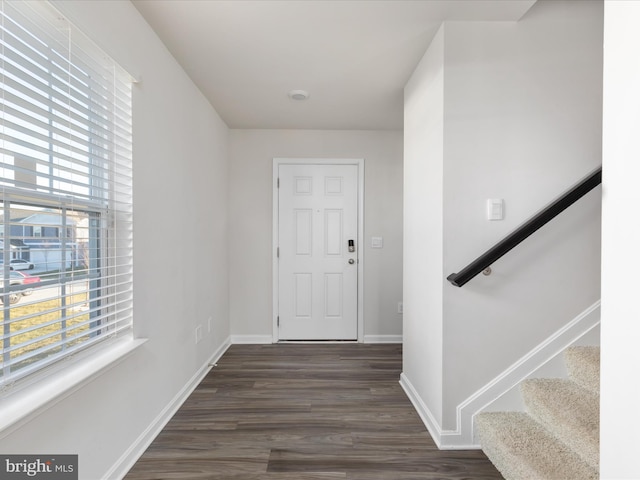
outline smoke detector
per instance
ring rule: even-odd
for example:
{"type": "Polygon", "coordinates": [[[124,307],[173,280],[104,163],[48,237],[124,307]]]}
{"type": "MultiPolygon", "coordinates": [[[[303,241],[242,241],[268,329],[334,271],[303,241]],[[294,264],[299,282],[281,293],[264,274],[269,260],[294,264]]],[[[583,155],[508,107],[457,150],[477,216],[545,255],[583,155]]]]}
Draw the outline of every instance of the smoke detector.
{"type": "Polygon", "coordinates": [[[308,99],[309,95],[308,91],[302,90],[291,90],[288,95],[291,99],[300,101],[308,99]]]}

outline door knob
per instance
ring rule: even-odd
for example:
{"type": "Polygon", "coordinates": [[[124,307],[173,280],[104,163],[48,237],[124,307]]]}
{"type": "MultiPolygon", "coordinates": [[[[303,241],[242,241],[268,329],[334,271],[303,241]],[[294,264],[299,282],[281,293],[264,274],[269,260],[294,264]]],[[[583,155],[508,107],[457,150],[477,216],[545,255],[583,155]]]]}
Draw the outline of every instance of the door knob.
{"type": "Polygon", "coordinates": [[[349,265],[350,264],[354,264],[355,262],[356,261],[352,258],[348,260],[349,265]]]}

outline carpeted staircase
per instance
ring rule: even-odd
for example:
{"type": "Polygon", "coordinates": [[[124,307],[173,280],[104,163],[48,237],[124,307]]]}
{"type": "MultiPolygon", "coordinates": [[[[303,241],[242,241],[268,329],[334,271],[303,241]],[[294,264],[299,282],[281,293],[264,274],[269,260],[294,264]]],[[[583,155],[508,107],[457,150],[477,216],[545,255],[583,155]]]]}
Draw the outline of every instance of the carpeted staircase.
{"type": "Polygon", "coordinates": [[[507,480],[584,480],[599,478],[599,365],[600,347],[571,347],[563,353],[570,379],[527,379],[520,386],[526,412],[488,412],[478,414],[475,419],[476,432],[483,450],[496,467],[507,480]]]}

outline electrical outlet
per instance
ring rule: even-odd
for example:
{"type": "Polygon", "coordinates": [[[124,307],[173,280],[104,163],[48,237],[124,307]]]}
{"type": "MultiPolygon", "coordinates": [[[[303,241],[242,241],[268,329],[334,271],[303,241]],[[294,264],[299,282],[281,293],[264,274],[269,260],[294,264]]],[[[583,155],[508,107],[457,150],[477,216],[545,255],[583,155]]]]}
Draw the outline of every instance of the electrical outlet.
{"type": "Polygon", "coordinates": [[[398,302],[397,309],[397,313],[399,314],[403,314],[403,302],[398,302]]]}
{"type": "Polygon", "coordinates": [[[202,325],[198,325],[195,329],[195,340],[196,344],[200,343],[201,342],[203,338],[202,325]]]}

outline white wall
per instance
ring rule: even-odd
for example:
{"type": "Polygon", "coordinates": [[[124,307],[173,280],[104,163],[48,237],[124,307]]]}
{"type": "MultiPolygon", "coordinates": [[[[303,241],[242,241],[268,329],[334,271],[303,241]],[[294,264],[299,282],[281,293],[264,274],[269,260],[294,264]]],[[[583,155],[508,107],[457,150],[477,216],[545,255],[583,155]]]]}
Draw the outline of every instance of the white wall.
{"type": "MultiPolygon", "coordinates": [[[[447,22],[444,26],[444,134],[421,147],[423,161],[440,161],[429,154],[443,147],[443,210],[425,219],[437,231],[442,223],[442,247],[433,263],[443,262],[442,293],[430,291],[422,302],[431,306],[407,304],[405,309],[413,314],[405,320],[405,338],[421,337],[424,343],[442,342],[442,383],[425,372],[418,359],[406,359],[404,372],[436,419],[439,405],[428,403],[433,396],[442,396],[442,431],[456,430],[456,407],[527,352],[595,302],[600,297],[600,189],[596,190],[493,265],[491,277],[478,276],[462,288],[451,287],[444,277],[459,270],[600,164],[601,135],[602,3],[587,1],[538,1],[520,22],[447,22]],[[504,198],[506,215],[504,221],[486,221],[485,204],[487,198],[504,198]],[[435,318],[438,309],[432,305],[442,302],[442,317],[435,318]],[[434,327],[424,333],[425,322],[434,327]]],[[[425,282],[423,277],[405,275],[404,282],[407,293],[425,282]]],[[[412,225],[405,224],[406,246],[412,242],[412,225]]],[[[405,141],[419,146],[418,133],[410,132],[405,141]]],[[[424,261],[407,251],[404,264],[424,261]]],[[[429,75],[418,70],[419,81],[425,89],[429,75]]],[[[438,43],[431,46],[426,57],[443,47],[438,43]]]]}
{"type": "Polygon", "coordinates": [[[234,336],[272,337],[272,162],[274,157],[321,158],[365,158],[365,166],[364,325],[365,340],[380,336],[400,336],[402,329],[402,316],[397,313],[397,302],[402,300],[402,131],[324,131],[302,130],[230,130],[229,198],[230,206],[230,285],[231,329],[234,336]],[[373,235],[384,237],[384,249],[370,249],[370,239],[373,235]]]}
{"type": "Polygon", "coordinates": [[[636,60],[640,52],[640,2],[626,0],[605,2],[605,24],[603,150],[602,298],[601,381],[601,447],[600,466],[602,479],[640,479],[640,464],[637,459],[640,448],[640,409],[640,388],[638,380],[640,373],[640,349],[637,342],[640,337],[640,305],[637,300],[638,284],[634,272],[640,268],[640,224],[637,219],[640,208],[640,190],[636,182],[640,176],[640,137],[638,133],[640,122],[640,66],[636,60]]]}
{"type": "Polygon", "coordinates": [[[442,259],[443,245],[443,216],[444,108],[444,28],[440,28],[405,88],[404,138],[404,304],[403,375],[409,378],[438,424],[442,423],[442,370],[443,366],[442,333],[444,272],[442,259]]]}
{"type": "Polygon", "coordinates": [[[124,67],[143,81],[134,87],[133,107],[134,125],[134,321],[137,335],[149,338],[148,342],[130,357],[0,440],[0,451],[7,453],[79,453],[80,479],[102,479],[190,380],[229,337],[227,270],[227,127],[173,59],[130,2],[112,1],[75,2],[66,0],[53,2],[75,23],[93,38],[124,67]],[[196,346],[194,332],[196,324],[204,324],[204,340],[196,346]],[[212,332],[207,331],[208,316],[213,318],[212,332]]]}

